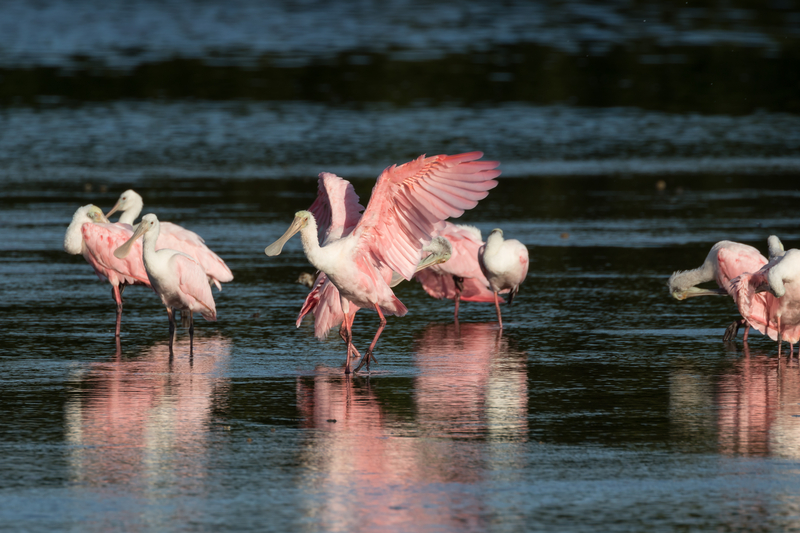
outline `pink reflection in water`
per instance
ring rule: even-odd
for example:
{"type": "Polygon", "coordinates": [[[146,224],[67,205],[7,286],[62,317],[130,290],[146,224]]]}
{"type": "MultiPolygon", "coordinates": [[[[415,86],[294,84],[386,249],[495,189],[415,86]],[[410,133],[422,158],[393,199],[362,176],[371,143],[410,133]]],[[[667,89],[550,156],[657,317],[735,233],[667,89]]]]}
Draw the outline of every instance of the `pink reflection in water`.
{"type": "Polygon", "coordinates": [[[720,452],[727,454],[738,454],[758,456],[775,455],[795,458],[800,457],[800,371],[796,362],[788,361],[784,358],[771,357],[765,353],[751,353],[746,344],[743,357],[736,363],[731,371],[722,376],[718,383],[716,399],[718,410],[717,418],[720,452]]]}
{"type": "MultiPolygon", "coordinates": [[[[495,323],[487,324],[429,325],[415,343],[414,361],[421,373],[414,381],[408,404],[395,397],[389,409],[380,402],[381,379],[344,378],[338,369],[319,369],[315,377],[297,379],[297,405],[311,436],[300,455],[307,472],[308,512],[317,517],[325,531],[394,530],[398,531],[453,530],[483,531],[487,526],[486,494],[482,494],[484,472],[522,469],[516,444],[524,441],[527,433],[527,355],[512,350],[495,323]]],[[[396,383],[390,389],[396,393],[396,383]]]]}
{"type": "Polygon", "coordinates": [[[195,337],[195,354],[193,358],[188,357],[188,338],[177,342],[175,357],[170,361],[168,343],[164,341],[145,350],[138,358],[121,360],[118,355],[110,362],[93,364],[80,378],[80,393],[73,394],[65,407],[67,440],[71,447],[69,456],[73,483],[95,487],[123,486],[126,491],[162,490],[174,483],[192,484],[192,480],[204,477],[209,417],[215,396],[223,396],[227,386],[227,380],[220,378],[231,353],[231,341],[221,336],[195,337]]]}

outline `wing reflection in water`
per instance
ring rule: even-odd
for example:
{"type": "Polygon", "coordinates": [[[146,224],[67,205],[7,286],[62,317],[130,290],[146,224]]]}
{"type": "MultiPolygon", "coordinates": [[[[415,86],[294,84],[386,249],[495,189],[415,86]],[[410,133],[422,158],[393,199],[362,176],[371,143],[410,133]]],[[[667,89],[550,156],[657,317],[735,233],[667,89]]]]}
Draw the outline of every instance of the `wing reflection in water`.
{"type": "MultiPolygon", "coordinates": [[[[66,404],[66,439],[70,445],[69,460],[73,484],[112,492],[117,488],[131,494],[149,497],[192,489],[201,489],[206,470],[208,426],[209,418],[215,398],[225,398],[229,381],[224,377],[232,346],[231,340],[221,336],[199,337],[195,338],[195,357],[177,355],[170,361],[168,343],[164,341],[145,350],[136,359],[121,359],[118,354],[111,362],[93,364],[79,379],[79,385],[66,404]]],[[[175,354],[188,354],[188,339],[177,342],[175,354]]]]}
{"type": "Polygon", "coordinates": [[[415,342],[415,364],[420,370],[420,376],[416,379],[415,396],[420,424],[435,436],[443,434],[460,437],[485,437],[508,440],[524,440],[527,435],[527,354],[512,349],[496,322],[488,323],[471,323],[429,324],[415,342]]]}
{"type": "Polygon", "coordinates": [[[800,459],[800,370],[796,361],[773,357],[765,353],[751,352],[745,344],[743,357],[719,380],[717,393],[719,445],[722,453],[755,456],[774,456],[800,459]]]}
{"type": "Polygon", "coordinates": [[[301,451],[301,461],[307,467],[306,492],[309,499],[307,512],[320,520],[321,529],[331,531],[398,530],[486,530],[492,496],[482,493],[484,472],[503,472],[508,481],[521,469],[526,457],[519,445],[527,436],[527,355],[511,349],[495,324],[432,324],[417,338],[414,359],[421,376],[412,380],[414,403],[405,411],[396,407],[404,402],[393,401],[391,411],[377,400],[382,380],[344,379],[339,369],[319,369],[313,378],[302,377],[297,380],[297,405],[311,437],[301,451]]]}

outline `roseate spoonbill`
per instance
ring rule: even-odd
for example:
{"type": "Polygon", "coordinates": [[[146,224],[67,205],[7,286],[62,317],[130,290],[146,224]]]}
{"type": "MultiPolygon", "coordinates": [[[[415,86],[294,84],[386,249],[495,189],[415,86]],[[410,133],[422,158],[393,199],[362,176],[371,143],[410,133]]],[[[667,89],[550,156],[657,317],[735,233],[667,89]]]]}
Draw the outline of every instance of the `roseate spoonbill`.
{"type": "Polygon", "coordinates": [[[379,176],[366,210],[350,233],[321,246],[317,234],[319,229],[314,215],[308,211],[299,211],[285,234],[264,250],[269,257],[279,254],[283,246],[295,233],[300,232],[304,250],[309,261],[319,270],[325,273],[339,291],[348,346],[345,373],[350,374],[350,356],[352,352],[352,305],[373,309],[379,314],[380,326],[361,362],[368,364],[376,343],[386,323],[385,315],[404,316],[408,310],[391,290],[390,283],[393,271],[407,280],[413,276],[422,257],[422,248],[432,240],[434,231],[441,228],[441,222],[447,218],[461,216],[465,210],[474,208],[497,183],[494,178],[500,174],[495,161],[475,161],[483,155],[480,151],[452,156],[444,155],[419,158],[402,165],[389,167],[379,176]]]}
{"type": "Polygon", "coordinates": [[[155,249],[160,230],[159,220],[153,213],[143,216],[141,222],[129,240],[115,250],[113,255],[118,258],[126,258],[139,237],[143,237],[142,256],[145,269],[152,288],[157,292],[167,309],[170,335],[169,344],[170,354],[172,354],[175,330],[175,322],[173,309],[189,312],[190,355],[193,350],[193,312],[199,312],[207,321],[216,321],[215,303],[203,268],[197,260],[186,253],[169,249],[155,249]]]}
{"type": "Polygon", "coordinates": [[[478,254],[479,265],[493,292],[499,325],[502,329],[502,320],[498,292],[509,292],[508,302],[510,306],[519,290],[519,285],[526,279],[529,265],[528,249],[520,241],[513,239],[504,240],[502,230],[497,228],[492,230],[484,245],[480,247],[478,254]]]}
{"type": "Polygon", "coordinates": [[[112,288],[112,296],[116,304],[116,319],[115,336],[119,337],[120,333],[123,302],[121,295],[126,285],[150,285],[141,257],[141,253],[130,258],[122,260],[115,257],[112,252],[133,234],[130,230],[108,222],[99,208],[90,204],[77,209],[64,237],[64,250],[71,255],[83,255],[100,279],[108,281],[112,288]]]}
{"type": "MultiPolygon", "coordinates": [[[[714,244],[703,263],[700,267],[691,270],[674,272],[669,279],[668,284],[670,294],[676,299],[681,300],[692,297],[714,295],[731,295],[738,304],[738,293],[732,290],[731,280],[747,272],[756,273],[767,263],[767,259],[754,247],[744,244],[726,240],[714,244]],[[719,288],[715,289],[702,289],[696,285],[715,280],[719,288]]],[[[749,330],[751,326],[758,328],[754,321],[743,318],[730,324],[725,331],[723,340],[728,341],[736,337],[740,326],[746,325],[743,341],[748,339],[749,330]]],[[[756,299],[755,304],[760,307],[766,306],[766,299],[762,297],[756,299]]],[[[763,332],[763,326],[759,331],[763,332]]]]}
{"type": "MultiPolygon", "coordinates": [[[[318,196],[309,209],[320,222],[319,237],[325,245],[350,234],[355,227],[364,209],[358,202],[358,198],[350,182],[331,173],[324,172],[319,174],[318,196]]],[[[315,318],[315,335],[322,340],[332,328],[341,325],[339,335],[347,342],[346,329],[339,291],[324,272],[319,272],[303,305],[296,321],[296,326],[299,327],[303,319],[311,311],[315,318]]],[[[417,270],[448,260],[453,250],[445,238],[437,237],[422,250],[432,253],[417,266],[417,270]]],[[[394,287],[404,279],[398,274],[393,272],[389,287],[394,287]]],[[[351,312],[350,327],[358,307],[351,303],[351,312]]],[[[362,356],[354,346],[353,351],[356,357],[362,356]]]]}
{"type": "Polygon", "coordinates": [[[740,311],[745,319],[752,323],[763,324],[766,330],[763,332],[779,343],[779,355],[784,340],[790,343],[790,355],[793,355],[793,345],[800,340],[800,250],[792,249],[777,256],[755,273],[744,273],[731,281],[740,311]],[[765,304],[761,304],[759,298],[765,298],[765,304]]]}
{"type": "MultiPolygon", "coordinates": [[[[206,246],[203,239],[197,234],[179,225],[168,222],[160,222],[161,230],[159,241],[156,245],[158,249],[165,248],[180,251],[196,259],[204,269],[210,281],[221,291],[221,283],[229,282],[233,280],[232,272],[221,258],[206,246]]],[[[109,217],[117,211],[122,211],[117,224],[131,225],[131,231],[135,230],[134,221],[139,215],[143,207],[143,198],[133,190],[127,190],[121,194],[117,202],[105,216],[109,217]]]]}
{"type": "Polygon", "coordinates": [[[445,221],[445,228],[436,233],[448,240],[452,246],[452,256],[448,261],[420,271],[415,276],[429,295],[434,298],[440,299],[444,298],[454,300],[455,304],[454,317],[457,322],[460,301],[479,302],[494,302],[494,293],[489,288],[489,283],[482,271],[478,259],[478,251],[484,243],[481,238],[480,230],[472,226],[453,224],[445,221]]]}

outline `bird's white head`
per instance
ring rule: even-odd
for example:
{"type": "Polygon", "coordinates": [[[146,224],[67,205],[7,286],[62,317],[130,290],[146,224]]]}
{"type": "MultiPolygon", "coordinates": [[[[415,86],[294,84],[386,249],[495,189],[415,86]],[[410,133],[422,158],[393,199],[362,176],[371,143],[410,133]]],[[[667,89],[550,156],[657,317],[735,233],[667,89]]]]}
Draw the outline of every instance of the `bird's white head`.
{"type": "Polygon", "coordinates": [[[68,253],[75,255],[82,253],[83,239],[81,231],[81,227],[86,223],[91,223],[108,222],[108,220],[103,214],[101,209],[92,204],[88,204],[77,209],[69,226],[65,234],[64,245],[64,250],[68,253]]]}
{"type": "MultiPolygon", "coordinates": [[[[120,246],[114,251],[114,256],[120,259],[127,257],[133,245],[137,239],[150,232],[157,236],[160,228],[160,224],[155,214],[149,214],[144,216],[130,239],[120,246]]],[[[145,242],[148,242],[146,238],[145,242]]]]}
{"type": "Polygon", "coordinates": [[[779,238],[775,235],[771,235],[768,239],[768,244],[769,256],[770,260],[780,256],[784,255],[785,250],[783,245],[779,238]]]}
{"type": "Polygon", "coordinates": [[[284,245],[293,235],[302,230],[309,225],[309,221],[313,219],[313,215],[308,211],[298,211],[295,215],[294,219],[290,226],[284,234],[272,244],[265,248],[265,254],[268,256],[275,256],[280,254],[284,245]]]}
{"type": "Polygon", "coordinates": [[[122,193],[116,203],[106,215],[106,217],[110,217],[114,213],[118,211],[123,212],[123,217],[119,217],[122,222],[122,219],[128,211],[135,211],[135,214],[131,217],[125,217],[130,219],[130,221],[125,223],[132,223],[143,207],[143,200],[141,196],[133,190],[129,189],[122,193]]]}

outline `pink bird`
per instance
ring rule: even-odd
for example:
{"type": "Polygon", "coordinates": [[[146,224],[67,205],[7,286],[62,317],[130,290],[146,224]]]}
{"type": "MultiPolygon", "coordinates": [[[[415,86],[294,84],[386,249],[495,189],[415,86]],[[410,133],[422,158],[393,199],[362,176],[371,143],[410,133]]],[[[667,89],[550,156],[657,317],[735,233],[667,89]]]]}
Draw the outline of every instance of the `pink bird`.
{"type": "Polygon", "coordinates": [[[778,342],[778,350],[780,355],[782,340],[790,343],[790,355],[793,355],[793,345],[800,340],[800,250],[792,249],[774,257],[770,262],[754,273],[744,273],[731,281],[732,290],[741,314],[751,325],[778,342]]]}
{"type": "Polygon", "coordinates": [[[494,293],[489,288],[489,283],[482,271],[478,259],[478,251],[484,243],[481,238],[480,230],[472,226],[462,225],[456,225],[445,221],[445,227],[435,234],[446,238],[452,246],[452,256],[445,262],[422,270],[415,275],[416,279],[421,283],[424,289],[431,297],[439,299],[445,298],[455,301],[455,319],[457,322],[460,301],[477,302],[494,302],[494,293]]]}
{"type": "Polygon", "coordinates": [[[379,176],[364,214],[349,234],[320,247],[317,221],[310,211],[299,211],[286,233],[264,251],[269,257],[279,254],[283,246],[295,233],[300,232],[306,256],[315,267],[326,274],[332,284],[338,289],[344,317],[343,322],[348,346],[345,373],[350,374],[350,357],[353,352],[351,325],[354,311],[351,306],[374,309],[380,317],[380,327],[356,371],[364,364],[369,364],[376,343],[386,323],[385,315],[404,316],[408,310],[390,289],[394,272],[408,280],[413,276],[422,258],[422,248],[431,242],[434,232],[442,227],[441,222],[449,217],[457,217],[478,204],[497,183],[494,178],[500,174],[495,161],[475,161],[484,155],[478,152],[449,156],[443,155],[419,158],[403,165],[389,167],[379,176]]]}
{"type": "MultiPolygon", "coordinates": [[[[156,247],[160,249],[165,248],[180,251],[196,259],[204,269],[209,281],[221,290],[221,283],[229,282],[233,280],[232,272],[221,258],[206,246],[203,239],[197,234],[179,225],[168,222],[161,222],[161,232],[156,247]]],[[[118,211],[122,212],[117,223],[130,226],[131,232],[135,230],[133,224],[143,208],[143,198],[133,190],[127,190],[121,194],[117,202],[107,214],[106,218],[118,211]]]]}
{"type": "Polygon", "coordinates": [[[141,222],[129,240],[114,251],[113,255],[121,259],[127,257],[136,243],[139,237],[143,237],[142,258],[148,278],[152,287],[160,297],[167,309],[170,330],[169,349],[172,355],[175,329],[174,309],[189,312],[190,355],[193,349],[193,312],[199,312],[207,321],[216,321],[215,303],[203,267],[191,256],[179,251],[168,249],[155,249],[160,230],[159,220],[153,213],[143,217],[141,222]]]}
{"type": "Polygon", "coordinates": [[[115,336],[120,337],[121,320],[123,301],[121,295],[126,285],[151,285],[141,259],[141,245],[137,249],[138,254],[126,259],[119,259],[113,255],[113,251],[131,237],[132,231],[108,222],[99,208],[90,204],[77,209],[65,234],[64,250],[71,255],[82,255],[93,268],[99,278],[109,282],[112,287],[112,296],[116,304],[116,319],[115,336]]]}
{"type": "Polygon", "coordinates": [[[504,240],[502,229],[493,229],[485,244],[479,249],[478,257],[481,270],[485,276],[493,293],[499,325],[503,327],[498,293],[509,293],[508,302],[510,306],[519,290],[519,286],[526,278],[529,265],[529,259],[527,247],[519,241],[514,239],[504,240]]]}
{"type": "MultiPolygon", "coordinates": [[[[668,282],[670,294],[676,299],[683,300],[691,297],[713,295],[730,295],[739,307],[740,303],[740,291],[732,289],[731,281],[743,274],[757,272],[767,263],[767,259],[754,247],[731,241],[721,241],[713,245],[704,262],[700,267],[691,270],[674,272],[668,282]],[[696,286],[711,281],[716,281],[719,289],[702,289],[696,286]]],[[[743,340],[747,341],[750,327],[753,327],[762,333],[766,331],[765,323],[755,319],[756,316],[766,316],[767,302],[763,294],[752,297],[752,313],[748,312],[750,320],[743,314],[743,319],[729,324],[722,339],[728,341],[736,337],[740,326],[746,325],[743,340]]]]}

